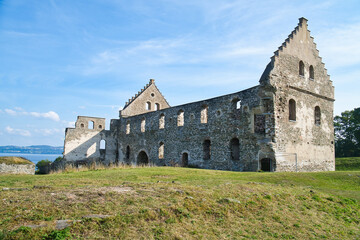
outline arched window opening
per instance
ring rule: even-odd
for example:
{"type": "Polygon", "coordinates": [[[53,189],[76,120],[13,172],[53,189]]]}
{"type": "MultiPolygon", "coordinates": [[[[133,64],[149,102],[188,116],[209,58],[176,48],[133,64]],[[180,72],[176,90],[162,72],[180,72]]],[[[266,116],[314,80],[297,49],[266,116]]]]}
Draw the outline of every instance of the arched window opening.
{"type": "Polygon", "coordinates": [[[203,145],[203,159],[205,160],[209,160],[211,157],[211,141],[209,140],[204,140],[203,145]]]}
{"type": "Polygon", "coordinates": [[[271,159],[269,158],[263,158],[260,163],[261,165],[261,170],[264,171],[268,172],[271,171],[271,159]]]}
{"type": "Polygon", "coordinates": [[[130,132],[130,121],[127,121],[126,128],[126,134],[129,134],[130,132]]]}
{"type": "Polygon", "coordinates": [[[177,126],[184,126],[184,112],[183,110],[179,110],[177,118],[177,126]]]}
{"type": "Polygon", "coordinates": [[[151,102],[147,102],[146,104],[146,108],[147,110],[151,110],[151,102]]]}
{"type": "Polygon", "coordinates": [[[320,125],[321,123],[321,113],[320,108],[321,107],[317,106],[315,108],[315,115],[314,113],[315,117],[315,123],[316,125],[320,125]]]}
{"type": "Polygon", "coordinates": [[[202,108],[201,113],[201,123],[207,123],[208,121],[208,106],[206,105],[205,104],[202,108]]]}
{"type": "Polygon", "coordinates": [[[145,129],[146,121],[144,117],[141,121],[141,132],[145,132],[145,129]]]}
{"type": "Polygon", "coordinates": [[[81,128],[84,128],[84,124],[82,122],[80,125],[81,128]]]}
{"type": "Polygon", "coordinates": [[[126,152],[125,156],[128,161],[130,158],[130,146],[127,146],[126,148],[126,152]]]}
{"type": "Polygon", "coordinates": [[[310,80],[314,80],[314,69],[312,65],[309,67],[309,76],[310,80]]]}
{"type": "Polygon", "coordinates": [[[106,142],[103,138],[100,142],[100,149],[102,150],[106,149],[106,142]]]}
{"type": "Polygon", "coordinates": [[[159,159],[163,159],[164,157],[164,144],[165,143],[161,142],[160,143],[158,151],[158,157],[159,159]]]}
{"type": "Polygon", "coordinates": [[[155,103],[155,108],[156,110],[160,110],[160,104],[159,103],[155,103]]]}
{"type": "Polygon", "coordinates": [[[184,152],[182,155],[181,164],[182,167],[187,167],[188,165],[188,153],[184,152]]]}
{"type": "Polygon", "coordinates": [[[99,125],[98,128],[101,129],[102,129],[102,125],[99,125]]]}
{"type": "Polygon", "coordinates": [[[165,125],[165,115],[163,114],[161,114],[159,120],[159,129],[164,129],[165,125]]]}
{"type": "Polygon", "coordinates": [[[94,121],[89,121],[88,124],[88,129],[94,129],[94,121]]]}
{"type": "Polygon", "coordinates": [[[142,151],[138,154],[137,159],[137,164],[140,165],[145,165],[149,164],[149,159],[147,154],[143,151],[142,151]]]}
{"type": "Polygon", "coordinates": [[[231,159],[235,161],[238,160],[239,160],[240,153],[239,144],[239,140],[238,138],[235,138],[231,139],[230,143],[230,147],[231,159]]]}
{"type": "Polygon", "coordinates": [[[294,121],[296,121],[296,104],[295,100],[291,99],[289,101],[289,120],[294,121]]]}
{"type": "Polygon", "coordinates": [[[301,60],[299,63],[299,74],[300,76],[304,76],[304,64],[301,60]]]}

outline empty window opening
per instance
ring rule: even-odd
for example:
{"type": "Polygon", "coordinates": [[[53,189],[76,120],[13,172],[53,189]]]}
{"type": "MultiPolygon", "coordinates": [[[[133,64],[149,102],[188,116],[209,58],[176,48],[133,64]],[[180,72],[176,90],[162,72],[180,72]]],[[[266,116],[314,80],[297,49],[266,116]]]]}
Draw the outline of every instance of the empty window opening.
{"type": "Polygon", "coordinates": [[[99,125],[98,128],[101,129],[102,129],[102,125],[99,125]]]}
{"type": "Polygon", "coordinates": [[[130,121],[128,121],[126,125],[126,134],[129,134],[130,132],[130,121]]]}
{"type": "Polygon", "coordinates": [[[208,106],[206,105],[205,104],[202,108],[201,113],[201,123],[207,123],[208,121],[208,106]]]}
{"type": "Polygon", "coordinates": [[[159,129],[164,129],[165,125],[165,115],[163,114],[161,114],[159,120],[159,129]]]}
{"type": "Polygon", "coordinates": [[[234,109],[240,109],[241,107],[241,100],[240,100],[237,98],[236,98],[232,100],[232,104],[234,109]]]}
{"type": "Polygon", "coordinates": [[[204,140],[203,145],[203,159],[205,160],[209,160],[211,157],[211,141],[209,140],[204,140]]]}
{"type": "Polygon", "coordinates": [[[182,167],[187,167],[188,165],[188,153],[184,152],[182,155],[181,164],[182,167]]]}
{"type": "Polygon", "coordinates": [[[179,110],[177,118],[177,126],[184,126],[184,112],[183,110],[179,110]]]}
{"type": "Polygon", "coordinates": [[[320,125],[321,123],[321,113],[320,108],[321,107],[317,106],[315,108],[315,115],[314,113],[315,117],[315,123],[316,125],[320,125]]]}
{"type": "Polygon", "coordinates": [[[130,146],[127,146],[126,148],[126,152],[125,156],[128,161],[130,158],[130,146]]]}
{"type": "Polygon", "coordinates": [[[84,124],[82,122],[80,125],[81,128],[84,128],[84,124]]]}
{"type": "Polygon", "coordinates": [[[312,65],[309,67],[309,76],[311,80],[314,80],[314,69],[312,65]]]}
{"type": "Polygon", "coordinates": [[[294,99],[290,99],[289,102],[289,120],[294,121],[296,121],[296,103],[294,99]]]}
{"type": "Polygon", "coordinates": [[[106,142],[103,138],[100,142],[100,149],[106,149],[106,142]]]}
{"type": "Polygon", "coordinates": [[[145,132],[145,129],[146,121],[144,117],[141,122],[141,132],[145,132]]]}
{"type": "Polygon", "coordinates": [[[146,108],[147,110],[151,110],[151,102],[147,102],[146,104],[146,108]]]}
{"type": "Polygon", "coordinates": [[[142,151],[138,154],[137,159],[137,164],[140,165],[145,165],[149,164],[149,159],[147,154],[143,151],[142,151]]]}
{"type": "Polygon", "coordinates": [[[162,142],[160,142],[158,153],[158,157],[159,159],[163,159],[164,157],[164,143],[162,142]]]}
{"type": "Polygon", "coordinates": [[[269,158],[262,158],[260,164],[261,162],[261,170],[264,171],[268,172],[271,171],[271,159],[269,158]]]}
{"type": "Polygon", "coordinates": [[[89,121],[88,124],[88,129],[94,129],[94,121],[89,121]]]}
{"type": "Polygon", "coordinates": [[[299,63],[299,74],[300,76],[304,76],[304,64],[301,60],[299,63]]]}
{"type": "Polygon", "coordinates": [[[233,138],[232,140],[231,138],[230,145],[231,159],[237,161],[235,160],[239,160],[240,153],[238,152],[240,152],[239,145],[239,139],[237,138],[233,138]]]}
{"type": "Polygon", "coordinates": [[[151,97],[154,97],[156,95],[153,93],[151,93],[151,97]]]}
{"type": "Polygon", "coordinates": [[[160,104],[159,103],[155,103],[155,108],[156,110],[160,110],[160,104]]]}

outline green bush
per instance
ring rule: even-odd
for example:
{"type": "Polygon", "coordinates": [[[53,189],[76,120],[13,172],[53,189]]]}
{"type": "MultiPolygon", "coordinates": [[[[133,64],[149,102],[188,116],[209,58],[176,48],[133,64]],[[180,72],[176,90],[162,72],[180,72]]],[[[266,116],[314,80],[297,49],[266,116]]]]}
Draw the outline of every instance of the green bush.
{"type": "Polygon", "coordinates": [[[36,173],[39,174],[48,174],[50,170],[50,167],[52,162],[46,159],[47,160],[43,160],[39,161],[36,165],[37,170],[38,169],[36,173]]]}
{"type": "Polygon", "coordinates": [[[63,160],[63,157],[60,156],[58,157],[54,160],[54,162],[58,162],[63,160]]]}

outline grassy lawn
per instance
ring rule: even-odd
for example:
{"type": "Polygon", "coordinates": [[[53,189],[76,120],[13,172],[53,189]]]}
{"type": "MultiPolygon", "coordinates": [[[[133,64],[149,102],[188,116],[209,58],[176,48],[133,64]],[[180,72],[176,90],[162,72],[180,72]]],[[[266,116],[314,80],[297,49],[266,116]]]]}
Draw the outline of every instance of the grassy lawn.
{"type": "Polygon", "coordinates": [[[336,171],[353,171],[355,170],[360,171],[360,157],[348,157],[346,158],[336,158],[336,171]]]}
{"type": "Polygon", "coordinates": [[[0,175],[1,204],[0,215],[0,239],[81,239],[85,238],[98,239],[239,239],[245,238],[256,239],[356,239],[360,238],[359,226],[360,216],[360,171],[346,171],[311,173],[249,173],[166,167],[154,167],[150,168],[119,168],[47,175],[0,175]],[[56,220],[71,220],[72,225],[62,230],[55,230],[56,220]],[[86,216],[99,213],[104,216],[96,218],[86,216]],[[29,228],[28,225],[44,225],[39,228],[29,228]]]}

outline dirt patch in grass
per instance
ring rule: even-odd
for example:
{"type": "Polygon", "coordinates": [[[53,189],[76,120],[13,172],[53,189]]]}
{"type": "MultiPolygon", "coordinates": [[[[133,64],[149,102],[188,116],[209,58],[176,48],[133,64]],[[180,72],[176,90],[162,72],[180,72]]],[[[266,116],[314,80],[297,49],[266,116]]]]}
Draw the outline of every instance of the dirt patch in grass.
{"type": "Polygon", "coordinates": [[[9,165],[12,164],[21,165],[25,164],[30,165],[34,165],[34,163],[27,159],[22,157],[7,156],[4,156],[0,157],[0,164],[4,163],[9,165]]]}

